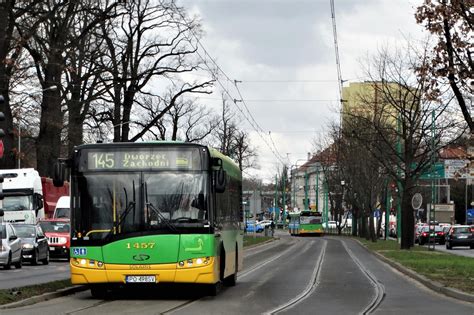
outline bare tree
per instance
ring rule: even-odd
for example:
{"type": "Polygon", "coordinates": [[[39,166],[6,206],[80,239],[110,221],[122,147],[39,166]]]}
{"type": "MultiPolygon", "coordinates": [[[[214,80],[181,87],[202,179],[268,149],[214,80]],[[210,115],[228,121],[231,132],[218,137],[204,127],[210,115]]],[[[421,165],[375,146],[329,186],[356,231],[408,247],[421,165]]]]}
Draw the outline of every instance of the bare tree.
{"type": "MultiPolygon", "coordinates": [[[[240,130],[234,136],[234,147],[233,151],[235,160],[238,162],[239,168],[240,170],[244,170],[250,168],[254,168],[258,167],[256,159],[258,155],[257,153],[257,149],[251,145],[251,141],[247,132],[240,130]]],[[[284,166],[283,174],[286,174],[286,179],[288,180],[287,170],[285,169],[288,167],[284,166]]]]}
{"type": "MultiPolygon", "coordinates": [[[[130,141],[135,141],[142,137],[154,127],[158,127],[159,128],[162,139],[166,139],[166,129],[163,124],[163,118],[172,108],[180,108],[180,100],[183,95],[187,93],[199,93],[210,94],[211,92],[204,89],[213,85],[211,81],[206,81],[208,82],[191,84],[185,83],[181,86],[179,90],[174,90],[167,95],[171,98],[157,104],[164,103],[164,108],[156,107],[152,106],[147,108],[152,109],[147,114],[151,113],[150,120],[145,123],[137,123],[141,126],[141,130],[130,139],[130,141]]],[[[176,137],[178,130],[178,125],[179,117],[178,117],[175,124],[171,123],[173,127],[173,131],[172,135],[174,141],[176,137]],[[175,133],[174,126],[176,126],[176,131],[175,133]]],[[[187,130],[190,132],[194,127],[194,126],[187,130]]],[[[196,110],[194,107],[192,111],[196,110]]]]}
{"type": "Polygon", "coordinates": [[[18,59],[22,51],[24,41],[15,34],[15,25],[17,21],[22,19],[27,12],[41,2],[40,0],[24,1],[7,0],[0,2],[0,94],[4,99],[4,104],[2,110],[5,116],[5,122],[0,122],[0,126],[5,132],[5,136],[3,140],[5,154],[3,159],[0,159],[0,167],[5,168],[13,168],[17,157],[14,153],[14,134],[12,109],[10,105],[10,89],[15,83],[11,80],[15,80],[16,73],[19,67],[18,59]]]}
{"type": "Polygon", "coordinates": [[[62,106],[65,94],[61,87],[65,65],[65,52],[76,49],[83,39],[101,20],[110,18],[110,14],[114,14],[113,9],[117,6],[116,2],[111,4],[98,2],[90,2],[86,7],[75,1],[65,1],[41,2],[34,6],[28,6],[28,11],[21,18],[15,21],[16,28],[23,44],[28,51],[34,61],[38,80],[43,90],[39,131],[36,143],[37,168],[41,175],[52,175],[53,161],[59,157],[60,153],[63,118],[62,106]],[[76,32],[75,24],[77,15],[84,11],[99,11],[80,32],[76,32]]]}
{"type": "MultiPolygon", "coordinates": [[[[103,57],[104,53],[104,41],[100,36],[100,31],[99,23],[90,24],[99,15],[103,14],[103,10],[97,8],[94,10],[88,10],[94,6],[89,2],[94,0],[80,1],[83,8],[73,17],[72,32],[79,34],[84,33],[85,35],[77,40],[77,46],[64,52],[64,88],[63,93],[64,97],[64,101],[67,107],[67,144],[68,152],[72,152],[73,147],[83,143],[85,121],[95,114],[94,103],[105,94],[105,90],[101,82],[102,71],[95,61],[103,57]]],[[[109,19],[114,18],[110,15],[109,19]]]]}
{"type": "MultiPolygon", "coordinates": [[[[126,2],[117,19],[111,20],[104,20],[101,25],[102,35],[105,40],[107,50],[106,55],[98,61],[103,71],[102,81],[107,91],[104,102],[112,104],[102,115],[111,122],[114,130],[114,141],[135,141],[145,134],[149,129],[143,129],[134,136],[130,136],[133,108],[139,95],[157,95],[148,84],[154,79],[180,73],[194,71],[198,66],[198,62],[192,58],[196,51],[189,32],[198,30],[199,26],[194,20],[188,23],[182,23],[182,9],[177,9],[173,0],[136,0],[126,2]]],[[[174,106],[178,97],[185,93],[195,91],[210,85],[210,81],[204,83],[184,85],[176,96],[163,109],[163,114],[174,106]]],[[[161,117],[159,114],[149,127],[154,126],[161,117]]]]}
{"type": "Polygon", "coordinates": [[[222,153],[229,156],[233,155],[233,141],[238,129],[236,124],[234,120],[235,118],[235,113],[231,110],[230,106],[227,102],[226,98],[222,94],[222,108],[220,120],[221,120],[220,124],[217,129],[215,134],[216,140],[216,145],[222,153]]]}
{"type": "Polygon", "coordinates": [[[418,178],[430,169],[436,152],[449,141],[457,137],[462,131],[462,122],[453,118],[453,113],[449,113],[449,102],[444,103],[433,101],[426,93],[426,88],[430,79],[428,75],[424,77],[416,76],[413,71],[426,63],[426,59],[409,52],[396,51],[390,54],[387,50],[383,50],[371,62],[367,67],[367,74],[371,80],[365,83],[366,89],[358,95],[358,105],[351,111],[345,110],[343,120],[343,129],[345,133],[358,140],[361,145],[382,165],[385,173],[397,180],[401,202],[401,249],[408,249],[413,246],[414,234],[414,218],[410,203],[414,187],[418,178]]]}
{"type": "Polygon", "coordinates": [[[430,92],[433,98],[441,97],[442,91],[442,87],[447,81],[461,109],[463,116],[469,127],[471,133],[474,133],[474,125],[466,99],[473,96],[473,85],[472,81],[474,70],[474,65],[472,57],[472,53],[474,46],[472,38],[474,24],[472,15],[473,5],[472,0],[425,0],[423,4],[418,7],[415,16],[418,23],[424,26],[426,30],[435,36],[437,40],[427,63],[417,68],[418,73],[423,78],[429,74],[433,77],[428,83],[426,87],[430,92]]]}

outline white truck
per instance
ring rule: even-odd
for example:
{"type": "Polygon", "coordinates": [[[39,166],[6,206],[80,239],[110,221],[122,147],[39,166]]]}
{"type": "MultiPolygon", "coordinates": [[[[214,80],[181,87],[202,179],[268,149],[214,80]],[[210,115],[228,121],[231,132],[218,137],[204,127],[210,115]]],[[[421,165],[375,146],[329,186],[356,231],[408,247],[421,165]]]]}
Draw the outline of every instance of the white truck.
{"type": "Polygon", "coordinates": [[[4,221],[13,222],[29,223],[36,224],[37,220],[44,218],[43,195],[41,178],[38,172],[32,168],[27,168],[23,169],[4,169],[0,170],[0,175],[3,177],[2,192],[4,198],[1,202],[0,208],[4,210],[4,221]]]}

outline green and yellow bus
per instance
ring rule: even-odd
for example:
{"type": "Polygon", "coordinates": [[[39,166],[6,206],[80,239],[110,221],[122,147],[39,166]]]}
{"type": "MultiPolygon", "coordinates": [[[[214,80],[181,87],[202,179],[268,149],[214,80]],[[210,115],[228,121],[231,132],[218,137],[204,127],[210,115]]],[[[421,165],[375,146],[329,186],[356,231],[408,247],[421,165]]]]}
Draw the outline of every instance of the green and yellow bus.
{"type": "Polygon", "coordinates": [[[324,230],[322,224],[322,216],[320,212],[309,210],[304,210],[298,213],[290,213],[289,231],[291,235],[324,235],[324,230]]]}
{"type": "Polygon", "coordinates": [[[243,251],[242,175],[238,167],[232,160],[211,148],[197,144],[173,142],[144,142],[140,143],[101,143],[76,146],[70,158],[55,165],[55,183],[58,187],[64,182],[65,166],[70,169],[71,191],[71,235],[70,264],[72,284],[89,284],[93,297],[104,298],[113,285],[125,286],[129,284],[184,283],[206,284],[210,289],[210,294],[216,294],[220,283],[231,286],[235,285],[238,271],[242,269],[243,251]],[[183,201],[188,201],[189,208],[182,210],[183,201]]]}

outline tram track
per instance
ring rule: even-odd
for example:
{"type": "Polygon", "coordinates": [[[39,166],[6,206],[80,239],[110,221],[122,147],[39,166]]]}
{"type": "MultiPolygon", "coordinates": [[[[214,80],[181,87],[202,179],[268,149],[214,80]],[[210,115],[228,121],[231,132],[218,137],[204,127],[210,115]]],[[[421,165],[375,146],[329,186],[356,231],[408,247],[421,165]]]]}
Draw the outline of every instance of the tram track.
{"type": "Polygon", "coordinates": [[[103,300],[101,301],[100,301],[91,305],[89,305],[85,307],[80,308],[64,313],[66,315],[70,315],[84,311],[89,310],[87,309],[92,309],[96,307],[111,303],[115,301],[116,300],[103,300]]]}
{"type": "MultiPolygon", "coordinates": [[[[301,240],[296,240],[298,241],[288,243],[290,246],[286,249],[268,258],[263,261],[259,262],[259,264],[253,266],[241,272],[238,276],[238,278],[242,279],[264,267],[269,264],[279,259],[290,252],[296,250],[294,245],[298,245],[301,240]]],[[[198,299],[189,300],[170,309],[160,313],[164,315],[179,311],[186,308],[203,298],[196,298],[198,299]]],[[[272,249],[276,245],[263,248],[259,248],[259,250],[249,255],[252,256],[265,251],[272,249]]]]}
{"type": "MultiPolygon", "coordinates": [[[[311,279],[308,283],[307,287],[298,295],[291,300],[269,311],[264,313],[264,314],[268,315],[273,314],[278,314],[278,313],[289,309],[302,302],[314,292],[319,284],[320,283],[319,278],[322,264],[324,260],[327,244],[327,240],[323,240],[323,244],[320,255],[319,255],[312,273],[311,279]]],[[[309,247],[313,246],[310,242],[309,247]]]]}
{"type": "Polygon", "coordinates": [[[377,279],[360,261],[351,250],[350,250],[345,241],[339,240],[351,258],[355,263],[361,271],[369,280],[374,289],[374,294],[372,298],[366,307],[358,313],[364,315],[373,313],[377,309],[381,303],[385,295],[385,289],[383,285],[377,279]]]}

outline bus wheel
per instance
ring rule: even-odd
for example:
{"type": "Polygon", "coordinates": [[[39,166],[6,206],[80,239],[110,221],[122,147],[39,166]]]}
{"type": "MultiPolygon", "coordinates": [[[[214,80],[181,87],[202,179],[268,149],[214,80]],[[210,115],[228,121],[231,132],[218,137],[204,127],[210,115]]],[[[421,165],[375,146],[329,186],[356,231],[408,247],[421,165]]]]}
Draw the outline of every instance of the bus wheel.
{"type": "Polygon", "coordinates": [[[209,296],[217,296],[221,289],[222,285],[222,284],[220,281],[214,284],[210,284],[209,283],[207,292],[209,296]]]}
{"type": "Polygon", "coordinates": [[[229,276],[224,279],[224,285],[229,286],[235,286],[237,281],[238,263],[238,252],[236,247],[235,264],[235,270],[233,274],[229,276]]]}
{"type": "Polygon", "coordinates": [[[225,271],[226,259],[226,255],[225,250],[223,245],[221,245],[220,255],[219,266],[219,280],[221,283],[224,279],[225,271]]]}

